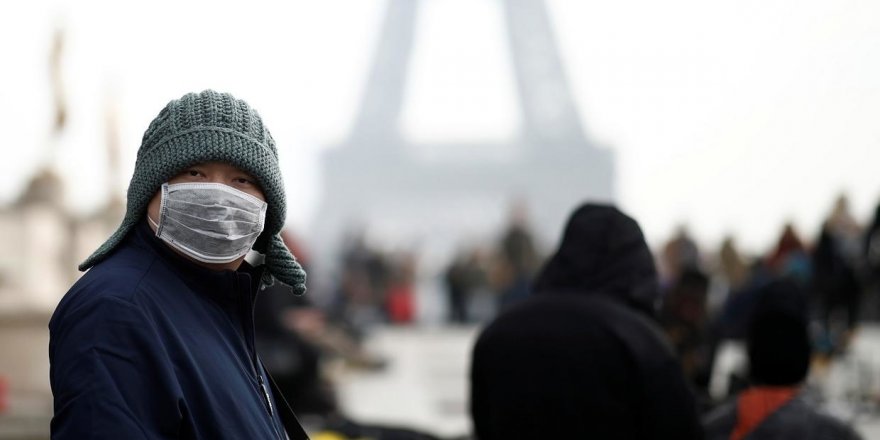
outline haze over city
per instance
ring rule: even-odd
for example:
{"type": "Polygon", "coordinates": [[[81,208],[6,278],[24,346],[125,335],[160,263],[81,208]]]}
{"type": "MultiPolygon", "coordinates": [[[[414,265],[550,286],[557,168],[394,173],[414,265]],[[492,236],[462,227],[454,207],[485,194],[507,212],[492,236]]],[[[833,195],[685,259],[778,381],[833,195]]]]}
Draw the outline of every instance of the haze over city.
{"type": "MultiPolygon", "coordinates": [[[[725,233],[734,233],[745,249],[762,252],[788,218],[808,237],[813,237],[837,194],[847,190],[856,215],[866,221],[880,197],[880,177],[872,167],[880,158],[880,128],[875,120],[880,111],[880,66],[875,55],[880,35],[872,31],[880,6],[869,2],[742,2],[723,4],[694,1],[589,3],[558,0],[547,2],[562,57],[587,136],[616,152],[616,200],[641,221],[651,244],[659,244],[682,222],[706,245],[716,246],[725,233]]],[[[319,180],[319,154],[345,137],[359,101],[386,1],[330,1],[314,2],[255,2],[242,9],[230,3],[171,2],[125,5],[110,1],[29,2],[0,17],[0,58],[7,67],[0,91],[0,125],[7,134],[4,172],[0,174],[0,202],[10,202],[49,153],[52,104],[47,56],[55,26],[68,34],[62,68],[71,118],[54,157],[67,184],[67,204],[77,212],[96,210],[109,191],[124,191],[145,124],[172,96],[206,87],[232,91],[262,110],[280,147],[288,191],[296,196],[290,205],[289,224],[303,231],[315,220],[319,180]],[[105,182],[104,104],[109,99],[118,110],[122,152],[119,182],[105,182]]],[[[519,121],[500,9],[494,0],[427,2],[421,8],[402,120],[402,132],[413,141],[445,139],[506,139],[516,133],[519,121]]]]}

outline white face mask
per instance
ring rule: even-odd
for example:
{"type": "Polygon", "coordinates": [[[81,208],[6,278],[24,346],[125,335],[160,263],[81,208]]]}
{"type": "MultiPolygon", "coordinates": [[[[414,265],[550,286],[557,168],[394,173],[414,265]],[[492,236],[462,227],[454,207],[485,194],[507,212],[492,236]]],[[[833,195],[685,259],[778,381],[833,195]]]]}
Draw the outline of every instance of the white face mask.
{"type": "Polygon", "coordinates": [[[161,189],[160,217],[157,225],[148,215],[148,220],[157,228],[156,235],[171,246],[196,260],[206,263],[229,263],[247,254],[250,250],[263,230],[267,204],[258,198],[221,183],[188,183],[172,184],[164,183],[161,189]]]}

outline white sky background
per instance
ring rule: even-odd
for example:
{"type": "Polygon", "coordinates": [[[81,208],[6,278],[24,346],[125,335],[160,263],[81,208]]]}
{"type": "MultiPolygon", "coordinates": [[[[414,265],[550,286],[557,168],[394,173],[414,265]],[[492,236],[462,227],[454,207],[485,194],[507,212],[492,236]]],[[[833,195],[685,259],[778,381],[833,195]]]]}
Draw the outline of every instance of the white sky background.
{"type": "MultiPolygon", "coordinates": [[[[569,79],[589,137],[616,150],[618,201],[638,219],[655,246],[684,221],[703,244],[715,248],[725,232],[735,233],[742,246],[757,252],[769,247],[786,219],[793,219],[803,234],[811,239],[838,192],[848,190],[856,216],[867,222],[880,195],[880,1],[747,0],[713,3],[701,0],[591,2],[578,0],[549,0],[548,4],[569,79]]],[[[103,106],[108,93],[116,96],[124,152],[117,192],[126,187],[143,131],[166,102],[187,92],[211,88],[228,91],[249,101],[262,114],[280,147],[289,199],[291,225],[303,229],[314,219],[319,185],[318,154],[345,137],[365,80],[385,2],[378,0],[207,2],[157,0],[146,2],[33,0],[5,7],[0,14],[0,129],[3,136],[0,182],[0,203],[12,201],[49,151],[51,116],[48,57],[53,25],[62,20],[68,32],[64,72],[70,106],[70,121],[54,159],[67,183],[66,201],[80,213],[97,209],[107,193],[103,106]]],[[[414,140],[513,137],[519,120],[500,10],[494,0],[427,0],[422,8],[402,128],[414,140]]]]}

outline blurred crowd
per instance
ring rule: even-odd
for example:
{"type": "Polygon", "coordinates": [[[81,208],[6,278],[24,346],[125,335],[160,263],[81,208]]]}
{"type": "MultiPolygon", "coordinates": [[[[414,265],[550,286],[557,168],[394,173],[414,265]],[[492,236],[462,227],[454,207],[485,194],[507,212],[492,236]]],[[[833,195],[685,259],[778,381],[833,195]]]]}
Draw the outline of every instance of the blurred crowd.
{"type": "MultiPolygon", "coordinates": [[[[794,336],[783,339],[778,347],[761,350],[782,353],[793,363],[783,372],[761,373],[779,382],[773,390],[803,384],[809,367],[845,353],[860,322],[880,316],[877,291],[880,286],[880,206],[873,221],[864,226],[853,217],[845,196],[839,197],[820,229],[807,240],[790,224],[783,225],[779,238],[766,254],[751,256],[740,253],[733,237],[725,238],[717,252],[705,252],[682,226],[656,254],[649,251],[636,222],[622,229],[611,214],[588,214],[586,219],[573,216],[556,253],[545,258],[530,229],[525,208],[513,208],[507,224],[491,248],[477,245],[459,250],[435,280],[443,286],[447,313],[444,318],[449,325],[490,324],[474,352],[471,405],[477,428],[481,401],[497,397],[479,396],[478,357],[487,334],[502,332],[504,320],[518,314],[514,327],[527,331],[510,342],[494,342],[494,351],[504,347],[525,356],[519,365],[528,366],[553,354],[528,352],[528,341],[537,329],[567,332],[564,313],[553,318],[555,304],[524,306],[542,291],[585,292],[602,291],[601,296],[622,294],[626,306],[648,317],[673,355],[677,371],[681,378],[693,400],[693,414],[718,417],[724,402],[754,388],[756,367],[729,372],[721,395],[709,391],[720,347],[727,341],[742,342],[753,356],[754,340],[773,341],[767,337],[754,338],[756,315],[762,315],[768,297],[790,297],[784,310],[800,310],[792,328],[772,328],[768,334],[782,334],[794,328],[794,336]],[[793,351],[802,332],[806,352],[793,351]],[[530,317],[530,312],[545,307],[547,316],[530,317]],[[810,365],[796,363],[804,357],[810,365]]],[[[288,296],[282,287],[269,288],[258,304],[258,341],[264,362],[291,399],[294,411],[312,426],[352,438],[404,439],[433,437],[403,428],[361,425],[347,419],[339,410],[326,369],[327,362],[338,361],[356,369],[381,370],[387,361],[362,349],[363,337],[376,325],[406,325],[416,322],[417,255],[412,252],[385,253],[368,245],[363,235],[353,234],[344,245],[330,299],[319,308],[305,297],[288,296]]],[[[604,362],[615,371],[613,349],[593,340],[596,357],[582,360],[589,366],[578,373],[602,379],[604,362]]],[[[576,337],[555,335],[539,345],[564,353],[592,330],[575,330],[576,337]]],[[[688,400],[680,400],[660,411],[667,420],[688,411],[688,400]]],[[[288,233],[284,239],[306,267],[310,254],[288,233]]],[[[606,306],[564,305],[566,312],[583,306],[587,317],[606,306]]],[[[607,317],[620,313],[622,323],[633,317],[612,308],[599,314],[607,317]]],[[[507,387],[523,393],[516,377],[508,377],[507,387]]],[[[785,393],[772,395],[786,403],[796,392],[785,393]]],[[[568,377],[567,387],[589,380],[568,377]]],[[[503,364],[514,362],[515,354],[504,354],[503,364]]],[[[659,391],[668,395],[685,391],[668,388],[659,391]]],[[[505,394],[504,401],[517,402],[516,398],[505,394]]],[[[480,438],[504,438],[485,433],[480,438]]],[[[541,387],[553,387],[537,379],[541,387]]]]}
{"type": "Polygon", "coordinates": [[[792,224],[784,225],[777,241],[766,254],[749,257],[739,253],[734,238],[725,238],[716,255],[704,255],[683,228],[665,245],[660,254],[662,302],[660,322],[681,361],[686,374],[704,395],[708,392],[709,381],[719,345],[726,340],[745,341],[749,322],[760,299],[762,287],[775,280],[786,279],[796,284],[804,293],[810,327],[810,338],[818,359],[825,361],[846,351],[861,319],[875,320],[878,315],[877,291],[880,268],[877,251],[880,220],[877,215],[867,227],[861,226],[851,213],[846,196],[840,196],[812,240],[804,240],[792,224]]]}
{"type": "MultiPolygon", "coordinates": [[[[261,295],[256,307],[257,343],[263,362],[290,399],[292,409],[310,425],[370,438],[395,439],[422,438],[420,434],[400,428],[358,425],[340,414],[331,380],[326,373],[328,364],[340,364],[348,368],[376,371],[385,368],[386,360],[363,349],[362,342],[373,328],[384,325],[412,325],[417,323],[416,298],[418,258],[414,252],[407,250],[390,252],[372,245],[361,230],[348,233],[339,254],[337,270],[328,286],[322,286],[323,301],[312,301],[314,295],[292,296],[285,286],[268,287],[261,295]]],[[[525,205],[516,205],[511,209],[508,224],[493,246],[476,245],[459,250],[441,273],[432,276],[446,295],[446,315],[442,318],[450,325],[486,324],[501,310],[527,297],[542,258],[529,226],[525,205]]],[[[311,264],[310,253],[293,234],[286,230],[281,236],[307,271],[311,264]]]]}

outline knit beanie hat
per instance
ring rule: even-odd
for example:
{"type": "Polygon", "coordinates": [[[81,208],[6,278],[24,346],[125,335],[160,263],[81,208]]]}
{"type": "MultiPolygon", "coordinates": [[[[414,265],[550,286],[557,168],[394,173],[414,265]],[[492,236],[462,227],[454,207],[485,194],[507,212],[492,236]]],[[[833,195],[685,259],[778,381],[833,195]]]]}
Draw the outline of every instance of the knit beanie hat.
{"type": "Polygon", "coordinates": [[[245,102],[225,93],[207,90],[200,93],[191,93],[168,103],[146,130],[137,156],[134,173],[128,189],[126,213],[121,225],[106,242],[79,266],[80,271],[85,271],[107,257],[137,223],[143,219],[148,203],[164,183],[187,168],[196,164],[214,161],[229,163],[253,175],[258,181],[268,204],[264,229],[252,248],[265,255],[265,264],[269,274],[293,288],[295,294],[305,293],[305,272],[284,244],[279,234],[285,222],[286,202],[275,142],[256,111],[245,102]]]}
{"type": "Polygon", "coordinates": [[[809,368],[811,350],[807,318],[805,294],[799,286],[790,280],[777,280],[766,285],[758,291],[759,299],[749,324],[747,336],[747,348],[749,359],[749,371],[752,382],[758,385],[775,386],[792,386],[800,383],[806,378],[809,368]]]}

